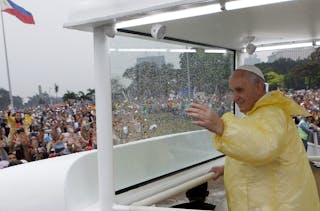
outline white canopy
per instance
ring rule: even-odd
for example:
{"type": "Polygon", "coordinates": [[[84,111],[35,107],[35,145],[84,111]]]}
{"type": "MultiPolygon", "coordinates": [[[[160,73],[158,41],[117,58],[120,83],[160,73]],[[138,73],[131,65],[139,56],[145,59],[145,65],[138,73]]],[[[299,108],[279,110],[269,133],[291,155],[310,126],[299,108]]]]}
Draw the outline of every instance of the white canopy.
{"type": "MultiPolygon", "coordinates": [[[[281,43],[286,43],[310,41],[320,39],[320,1],[316,0],[294,0],[280,3],[246,8],[233,10],[228,10],[201,16],[164,22],[163,23],[167,28],[166,38],[175,40],[175,39],[188,41],[237,50],[245,46],[248,42],[247,36],[255,36],[253,43],[256,45],[265,45],[281,43]]],[[[196,0],[180,1],[164,0],[160,1],[142,0],[136,0],[133,2],[128,0],[96,1],[83,0],[80,8],[71,14],[69,22],[65,24],[65,27],[88,31],[93,29],[94,26],[103,25],[157,13],[174,10],[178,8],[194,7],[204,4],[215,4],[219,1],[202,1],[196,0]]],[[[146,25],[138,26],[118,30],[127,33],[150,34],[151,23],[146,25]]]]}

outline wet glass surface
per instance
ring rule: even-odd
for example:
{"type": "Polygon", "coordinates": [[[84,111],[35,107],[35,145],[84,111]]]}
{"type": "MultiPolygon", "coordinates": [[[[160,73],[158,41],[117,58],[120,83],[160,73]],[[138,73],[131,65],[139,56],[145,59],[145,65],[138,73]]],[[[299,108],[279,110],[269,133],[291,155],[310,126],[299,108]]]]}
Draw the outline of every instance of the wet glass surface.
{"type": "Polygon", "coordinates": [[[137,38],[119,37],[112,40],[110,44],[112,78],[113,121],[114,137],[114,145],[122,144],[152,137],[202,129],[191,124],[191,120],[186,114],[184,110],[190,106],[190,103],[195,102],[205,104],[220,115],[227,111],[233,110],[233,105],[228,88],[228,79],[233,69],[233,52],[227,51],[222,49],[215,53],[204,47],[162,43],[154,41],[137,39],[137,38]]]}

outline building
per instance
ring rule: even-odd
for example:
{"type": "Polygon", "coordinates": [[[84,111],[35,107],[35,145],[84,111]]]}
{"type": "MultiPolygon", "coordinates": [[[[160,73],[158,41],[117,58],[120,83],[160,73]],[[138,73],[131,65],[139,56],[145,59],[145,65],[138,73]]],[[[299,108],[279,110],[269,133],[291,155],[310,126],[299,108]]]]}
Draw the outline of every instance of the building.
{"type": "Polygon", "coordinates": [[[269,56],[268,57],[268,62],[271,63],[281,58],[289,58],[293,60],[299,60],[307,58],[314,50],[315,49],[310,47],[307,47],[303,48],[299,48],[291,49],[279,50],[272,52],[273,53],[269,56]]]}

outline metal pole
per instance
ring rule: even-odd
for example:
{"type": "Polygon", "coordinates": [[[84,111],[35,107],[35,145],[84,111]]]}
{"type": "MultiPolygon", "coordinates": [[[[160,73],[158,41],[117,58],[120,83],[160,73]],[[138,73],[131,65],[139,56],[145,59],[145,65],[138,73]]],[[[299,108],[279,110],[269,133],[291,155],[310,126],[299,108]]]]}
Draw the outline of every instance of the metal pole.
{"type": "Polygon", "coordinates": [[[191,84],[190,76],[189,67],[189,56],[187,51],[186,53],[186,58],[187,72],[188,86],[188,97],[190,101],[191,97],[191,86],[190,88],[191,84]]]}
{"type": "Polygon", "coordinates": [[[3,20],[2,7],[0,12],[1,14],[2,31],[3,35],[4,48],[5,56],[5,60],[7,73],[9,89],[10,104],[12,105],[12,109],[14,105],[13,103],[12,88],[11,83],[9,67],[8,61],[7,50],[5,34],[4,27],[4,22],[3,20]]]}
{"type": "Polygon", "coordinates": [[[111,73],[109,49],[105,32],[106,27],[96,27],[94,30],[94,65],[96,96],[97,137],[98,151],[97,157],[98,161],[98,171],[100,211],[108,211],[113,210],[114,198],[113,161],[113,152],[112,129],[112,114],[111,91],[111,73]]]}

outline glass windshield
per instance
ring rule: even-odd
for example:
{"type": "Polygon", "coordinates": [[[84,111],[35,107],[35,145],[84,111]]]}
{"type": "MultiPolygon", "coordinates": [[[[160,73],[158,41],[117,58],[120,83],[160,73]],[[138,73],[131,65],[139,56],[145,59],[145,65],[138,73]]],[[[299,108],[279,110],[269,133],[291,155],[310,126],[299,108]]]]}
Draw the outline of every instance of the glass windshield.
{"type": "Polygon", "coordinates": [[[197,102],[206,104],[220,115],[227,111],[232,110],[232,101],[228,92],[228,79],[234,67],[234,53],[223,49],[212,49],[205,47],[178,44],[162,43],[154,41],[127,37],[118,37],[111,40],[110,47],[112,63],[112,89],[113,113],[114,145],[121,144],[157,136],[196,130],[202,129],[193,125],[184,110],[189,107],[191,102],[197,102]]]}

